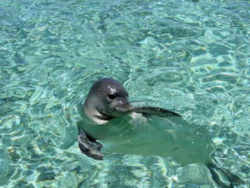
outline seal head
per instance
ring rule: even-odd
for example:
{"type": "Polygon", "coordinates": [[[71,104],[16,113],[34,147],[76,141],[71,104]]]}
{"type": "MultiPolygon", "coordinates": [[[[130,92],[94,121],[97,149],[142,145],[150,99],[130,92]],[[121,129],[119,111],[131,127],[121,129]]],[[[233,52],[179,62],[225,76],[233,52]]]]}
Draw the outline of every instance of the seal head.
{"type": "Polygon", "coordinates": [[[84,111],[88,118],[92,120],[97,124],[104,124],[108,122],[108,121],[112,119],[120,116],[124,114],[128,113],[131,107],[128,101],[128,94],[126,90],[122,85],[121,83],[117,81],[110,78],[103,78],[95,83],[91,88],[86,100],[84,104],[84,111]]]}

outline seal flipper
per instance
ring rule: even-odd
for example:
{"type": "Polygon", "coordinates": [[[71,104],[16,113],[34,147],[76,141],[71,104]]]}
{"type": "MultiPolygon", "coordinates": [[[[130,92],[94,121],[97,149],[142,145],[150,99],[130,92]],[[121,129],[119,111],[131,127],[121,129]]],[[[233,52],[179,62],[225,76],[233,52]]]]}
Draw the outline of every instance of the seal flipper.
{"type": "Polygon", "coordinates": [[[98,160],[102,160],[103,158],[103,154],[101,152],[102,144],[98,142],[91,136],[87,134],[84,130],[80,129],[79,128],[78,143],[79,147],[82,153],[94,159],[98,160]]]}
{"type": "Polygon", "coordinates": [[[175,112],[173,112],[169,110],[157,107],[143,106],[141,107],[132,107],[131,110],[132,112],[141,113],[146,116],[155,115],[161,117],[167,117],[172,116],[181,117],[181,115],[175,112]]]}
{"type": "Polygon", "coordinates": [[[218,167],[215,163],[211,162],[207,162],[206,165],[210,171],[213,179],[217,184],[223,188],[234,188],[235,185],[245,184],[245,183],[241,178],[234,174],[229,171],[229,170],[218,167]],[[224,182],[220,176],[219,172],[220,172],[229,180],[228,184],[224,182]]]}

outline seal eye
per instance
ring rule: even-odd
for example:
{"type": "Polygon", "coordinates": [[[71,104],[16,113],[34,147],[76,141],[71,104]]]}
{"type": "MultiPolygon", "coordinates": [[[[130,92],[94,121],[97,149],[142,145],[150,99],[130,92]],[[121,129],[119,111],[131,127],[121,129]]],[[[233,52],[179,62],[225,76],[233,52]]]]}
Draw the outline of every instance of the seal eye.
{"type": "Polygon", "coordinates": [[[116,94],[108,94],[108,98],[112,100],[116,97],[116,94]]]}

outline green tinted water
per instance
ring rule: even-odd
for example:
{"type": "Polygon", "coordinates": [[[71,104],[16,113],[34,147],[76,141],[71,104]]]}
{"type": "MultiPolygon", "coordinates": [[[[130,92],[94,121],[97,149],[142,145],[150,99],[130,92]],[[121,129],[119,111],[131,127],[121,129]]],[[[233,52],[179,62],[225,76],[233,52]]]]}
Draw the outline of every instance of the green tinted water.
{"type": "Polygon", "coordinates": [[[124,83],[132,98],[144,98],[158,101],[159,106],[178,111],[188,122],[203,126],[210,130],[211,137],[217,148],[215,155],[220,164],[249,182],[250,176],[250,115],[250,39],[250,5],[248,0],[208,1],[175,0],[137,1],[99,1],[88,0],[84,1],[28,0],[8,1],[0,1],[0,169],[0,187],[16,188],[51,187],[69,188],[76,187],[83,188],[94,187],[107,188],[188,187],[215,187],[206,168],[201,165],[182,166],[173,159],[112,154],[108,155],[104,161],[94,161],[81,154],[78,148],[76,124],[81,118],[76,105],[83,100],[94,80],[106,76],[113,77],[124,83]]]}

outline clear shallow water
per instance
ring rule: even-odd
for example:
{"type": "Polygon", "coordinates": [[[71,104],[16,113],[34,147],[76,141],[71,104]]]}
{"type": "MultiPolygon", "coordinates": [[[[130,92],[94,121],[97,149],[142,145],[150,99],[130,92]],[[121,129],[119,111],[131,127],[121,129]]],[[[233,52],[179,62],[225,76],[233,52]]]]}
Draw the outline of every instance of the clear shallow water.
{"type": "Polygon", "coordinates": [[[21,0],[19,1],[0,1],[0,8],[0,133],[0,182],[2,187],[125,187],[215,187],[207,171],[202,165],[181,166],[172,159],[164,159],[157,157],[110,155],[102,162],[94,161],[84,156],[78,151],[76,123],[81,119],[76,107],[84,98],[94,80],[106,76],[113,77],[124,83],[132,98],[141,97],[157,100],[160,105],[177,111],[182,114],[187,121],[208,127],[217,148],[215,155],[221,164],[246,180],[250,179],[250,117],[250,56],[249,42],[250,26],[250,5],[248,1],[202,1],[198,2],[186,1],[77,1],[21,0]]]}

